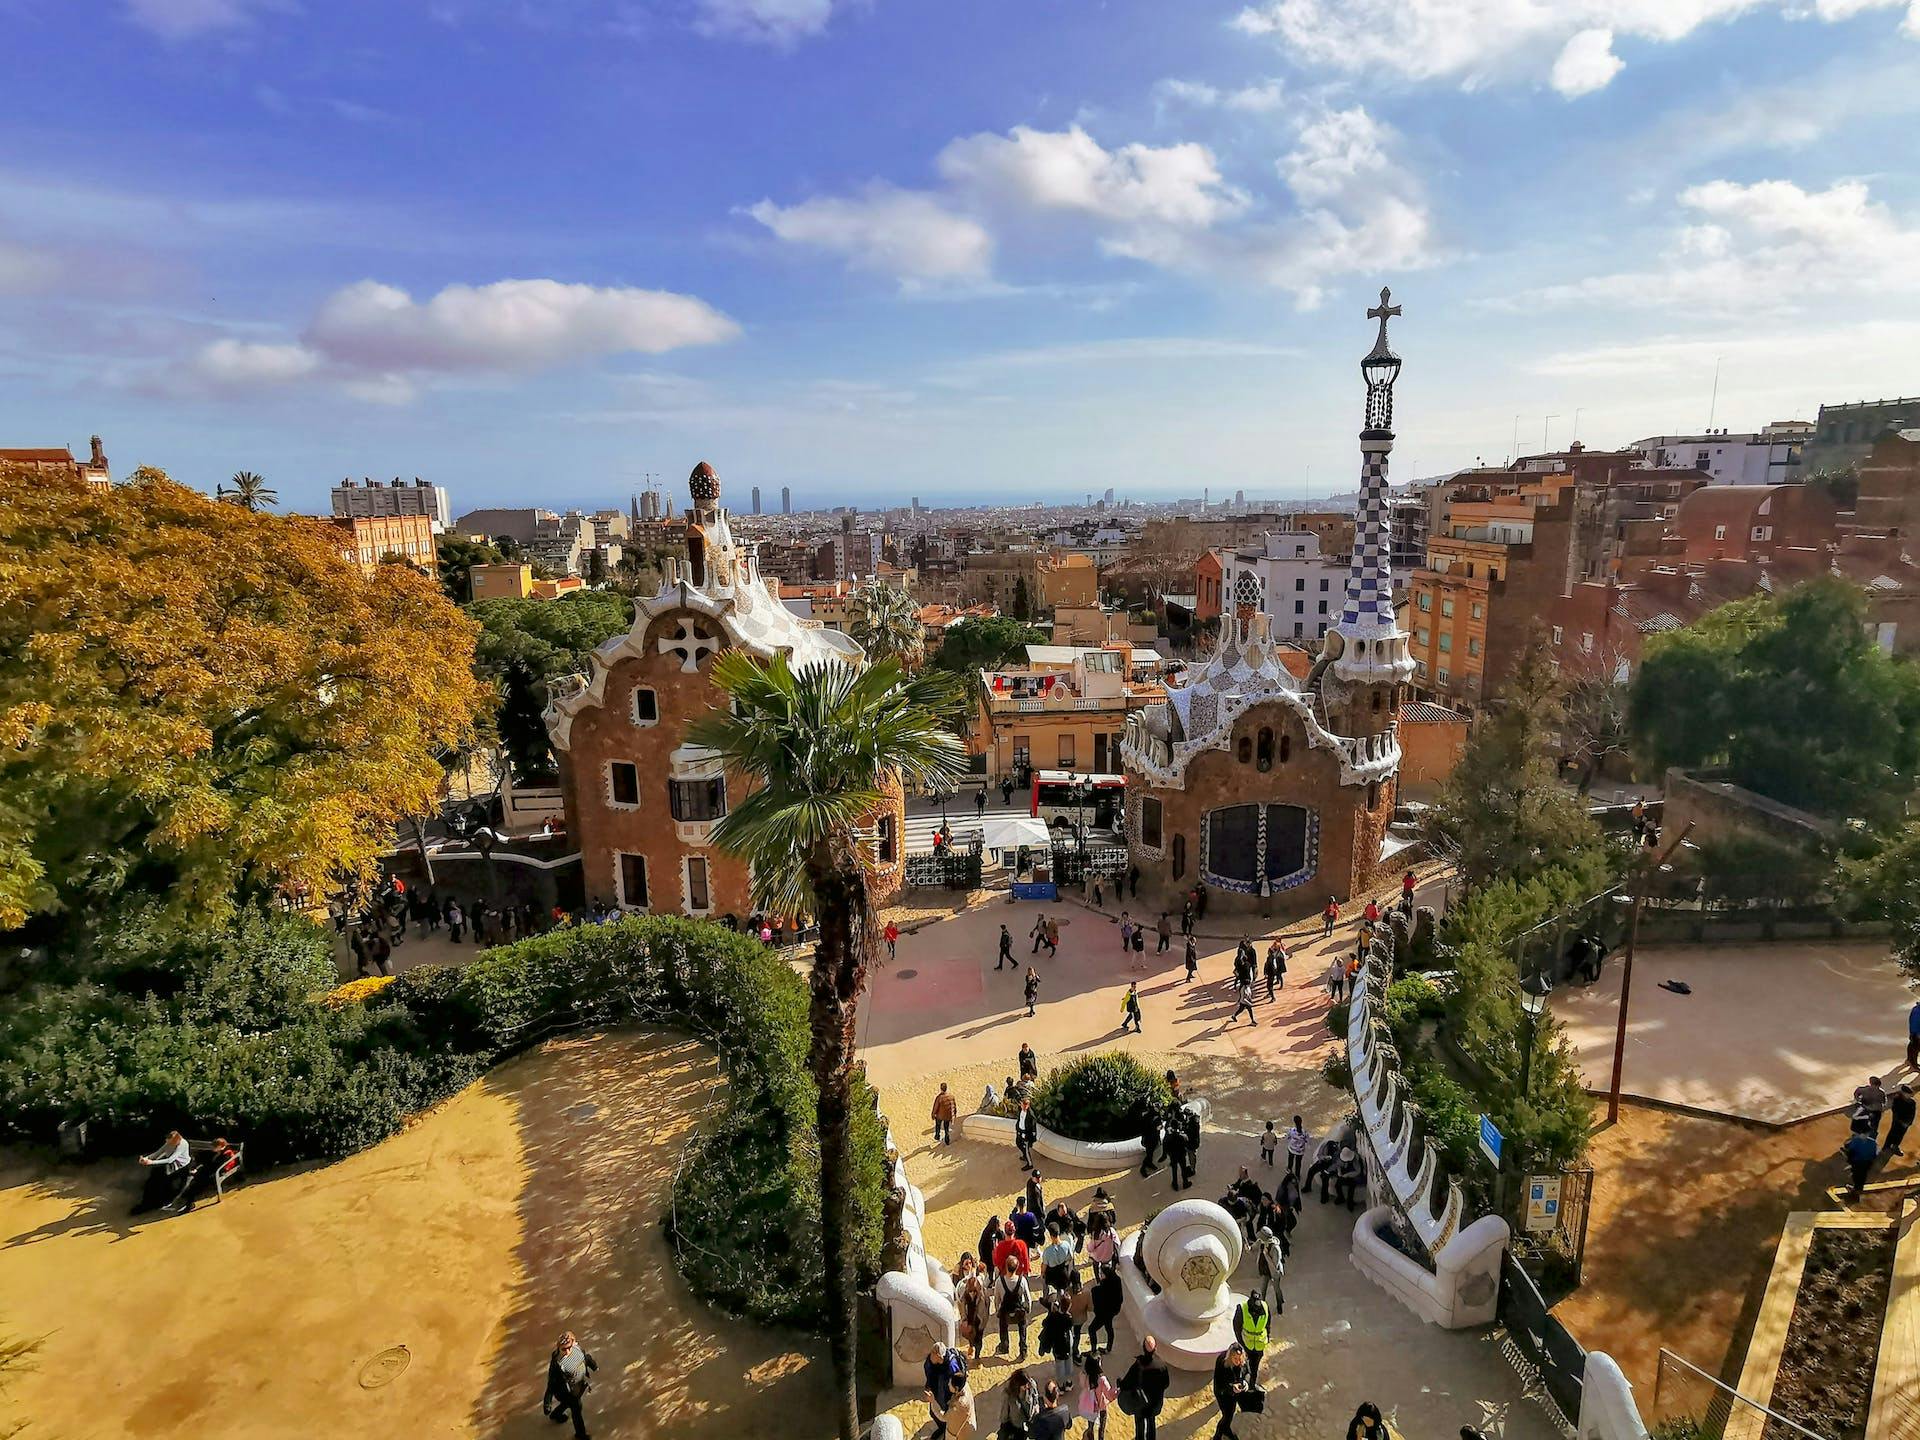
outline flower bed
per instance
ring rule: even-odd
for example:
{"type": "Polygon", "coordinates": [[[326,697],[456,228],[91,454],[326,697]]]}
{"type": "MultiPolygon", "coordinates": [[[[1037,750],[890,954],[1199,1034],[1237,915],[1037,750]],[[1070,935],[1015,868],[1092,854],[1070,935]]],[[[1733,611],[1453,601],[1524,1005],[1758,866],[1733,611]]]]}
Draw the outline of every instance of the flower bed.
{"type": "Polygon", "coordinates": [[[1863,1440],[1892,1274],[1896,1230],[1888,1226],[1869,1229],[1815,1229],[1775,1377],[1770,1403],[1771,1409],[1831,1440],[1863,1440]]]}
{"type": "Polygon", "coordinates": [[[1137,1141],[1146,1115],[1164,1113],[1173,1098],[1169,1083],[1131,1055],[1116,1051],[1080,1057],[1051,1071],[1038,1085],[1032,1097],[1032,1107],[1038,1122],[1066,1139],[1100,1144],[1137,1141]]]}

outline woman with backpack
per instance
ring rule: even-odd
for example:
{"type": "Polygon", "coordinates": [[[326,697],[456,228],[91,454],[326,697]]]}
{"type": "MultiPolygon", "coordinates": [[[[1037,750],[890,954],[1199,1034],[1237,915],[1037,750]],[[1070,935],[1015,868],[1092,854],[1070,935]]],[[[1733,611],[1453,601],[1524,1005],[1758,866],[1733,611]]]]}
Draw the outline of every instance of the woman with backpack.
{"type": "Polygon", "coordinates": [[[1032,1423],[1038,1412],[1039,1405],[1037,1388],[1024,1369],[1017,1369],[1007,1382],[1003,1392],[1003,1412],[997,1433],[997,1440],[1028,1440],[1032,1423]]]}

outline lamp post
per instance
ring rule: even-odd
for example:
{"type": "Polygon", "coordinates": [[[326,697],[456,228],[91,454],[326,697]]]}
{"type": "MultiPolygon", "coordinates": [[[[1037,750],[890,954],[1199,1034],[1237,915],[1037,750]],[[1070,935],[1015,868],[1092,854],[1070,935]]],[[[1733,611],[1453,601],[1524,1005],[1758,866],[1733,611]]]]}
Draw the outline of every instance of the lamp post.
{"type": "Polygon", "coordinates": [[[1686,841],[1693,827],[1691,820],[1658,857],[1652,866],[1640,869],[1634,881],[1629,926],[1623,957],[1620,997],[1616,1029],[1616,1037],[1609,1089],[1608,1125],[1618,1122],[1633,964],[1639,926],[1644,907],[1648,879],[1652,874],[1671,872],[1670,858],[1686,841]]]}
{"type": "Polygon", "coordinates": [[[1092,797],[1094,789],[1091,778],[1076,781],[1074,786],[1076,802],[1077,824],[1077,849],[1083,857],[1086,852],[1086,829],[1085,822],[1086,808],[1092,797]]]}
{"type": "Polygon", "coordinates": [[[492,857],[495,846],[501,837],[494,830],[487,826],[481,826],[472,837],[473,845],[481,854],[485,865],[487,885],[487,897],[489,904],[495,903],[497,890],[494,863],[492,857]]]}
{"type": "Polygon", "coordinates": [[[1522,1059],[1522,1099],[1530,1102],[1530,1076],[1531,1058],[1535,1043],[1539,1018],[1544,1011],[1547,998],[1553,988],[1551,980],[1545,972],[1536,972],[1520,982],[1523,1010],[1527,1018],[1527,1024],[1522,1059]]]}

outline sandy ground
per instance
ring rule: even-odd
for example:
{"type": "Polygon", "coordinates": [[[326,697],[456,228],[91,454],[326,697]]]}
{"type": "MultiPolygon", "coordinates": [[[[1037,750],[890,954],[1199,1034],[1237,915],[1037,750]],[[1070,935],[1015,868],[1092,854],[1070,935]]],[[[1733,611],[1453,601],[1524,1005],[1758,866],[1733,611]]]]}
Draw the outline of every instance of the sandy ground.
{"type": "MultiPolygon", "coordinates": [[[[1659,1349],[1663,1347],[1730,1383],[1736,1378],[1787,1215],[1792,1211],[1835,1209],[1826,1189],[1846,1179],[1837,1151],[1847,1128],[1839,1117],[1823,1117],[1778,1130],[1630,1104],[1622,1107],[1620,1124],[1598,1131],[1590,1154],[1597,1182],[1583,1286],[1554,1310],[1585,1345],[1612,1354],[1638,1389],[1644,1410],[1652,1407],[1659,1349]]],[[[1897,1180],[1920,1174],[1913,1160],[1901,1155],[1874,1178],[1897,1180]]]]}
{"type": "MultiPolygon", "coordinates": [[[[1903,1075],[1907,1014],[1915,998],[1882,944],[1790,943],[1643,949],[1636,961],[1623,1076],[1623,1093],[1779,1125],[1841,1107],[1869,1074],[1903,1075]],[[1670,977],[1693,987],[1689,996],[1659,988],[1670,977]]],[[[1558,990],[1551,1001],[1580,1058],[1589,1088],[1603,1090],[1609,1085],[1617,1022],[1620,965],[1610,962],[1596,986],[1558,990]]]]}
{"type": "Polygon", "coordinates": [[[29,1440],[191,1435],[200,1440],[324,1434],[531,1437],[556,1434],[538,1412],[547,1352],[560,1328],[576,1329],[601,1365],[588,1416],[600,1436],[728,1437],[791,1432],[791,1416],[827,1413],[823,1358],[790,1336],[725,1322],[692,1298],[674,1270],[658,1220],[681,1141],[719,1083],[710,1054],[680,1037],[632,1033],[559,1040],[506,1065],[388,1142],[349,1159],[240,1185],[225,1202],[182,1217],[126,1217],[134,1186],[124,1164],[49,1171],[18,1155],[0,1164],[0,1330],[44,1343],[33,1365],[0,1399],[0,1433],[25,1420],[29,1440]],[[363,1389],[362,1367],[390,1346],[406,1346],[409,1364],[388,1386],[363,1389]]]}
{"type": "MultiPolygon", "coordinates": [[[[1275,1342],[1261,1374],[1274,1408],[1271,1417],[1242,1417],[1235,1428],[1249,1440],[1266,1435],[1338,1436],[1360,1401],[1375,1400],[1401,1435],[1448,1438],[1470,1423],[1506,1440],[1546,1440],[1552,1429],[1487,1335],[1453,1334],[1425,1324],[1354,1269],[1347,1257],[1354,1215],[1314,1199],[1306,1207],[1284,1288],[1286,1307],[1274,1323],[1275,1342]]],[[[1338,1119],[1342,1098],[1310,1070],[1276,1067],[1261,1056],[1140,1049],[1143,1062],[1178,1069],[1186,1092],[1207,1096],[1215,1106],[1194,1191],[1174,1195],[1164,1169],[1145,1181],[1134,1171],[1101,1175],[1041,1167],[1049,1203],[1059,1193],[1080,1209],[1100,1183],[1114,1196],[1124,1232],[1176,1198],[1218,1197],[1243,1163],[1263,1174],[1256,1136],[1266,1117],[1283,1127],[1297,1113],[1316,1131],[1338,1119]]],[[[928,1117],[937,1080],[945,1079],[967,1109],[997,1066],[977,1064],[881,1087],[910,1174],[927,1195],[929,1248],[950,1263],[972,1248],[989,1213],[1005,1210],[1022,1179],[1013,1149],[956,1138],[953,1146],[933,1146],[928,1117]]],[[[1178,1373],[1161,1432],[1171,1440],[1210,1435],[1214,1414],[1206,1377],[1178,1373]]],[[[985,1395],[979,1411],[987,1435],[1001,1418],[1001,1389],[1016,1366],[997,1355],[991,1334],[973,1382],[985,1395]]],[[[917,1389],[890,1391],[884,1401],[912,1435],[929,1433],[928,1413],[917,1389]]],[[[1116,1381],[1140,1339],[1122,1320],[1111,1372],[1116,1381]]],[[[1048,1362],[1031,1359],[1028,1372],[1043,1381],[1051,1371],[1048,1362]]],[[[1115,1440],[1132,1432],[1123,1416],[1112,1423],[1115,1440]]],[[[1235,1283],[1244,1286],[1254,1268],[1248,1255],[1235,1283]]],[[[1061,1056],[1041,1054],[1042,1073],[1061,1056]]]]}

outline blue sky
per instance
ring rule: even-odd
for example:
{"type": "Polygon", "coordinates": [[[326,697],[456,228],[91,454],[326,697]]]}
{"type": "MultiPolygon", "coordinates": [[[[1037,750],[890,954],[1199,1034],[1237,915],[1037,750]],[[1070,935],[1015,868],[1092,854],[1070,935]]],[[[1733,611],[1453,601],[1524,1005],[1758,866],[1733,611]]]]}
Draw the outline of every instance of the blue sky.
{"type": "Polygon", "coordinates": [[[151,462],[207,489],[239,467],[264,472],[290,507],[319,508],[340,475],[421,475],[452,488],[456,504],[609,502],[710,458],[741,509],[751,484],[810,503],[1067,499],[1112,486],[1129,495],[1319,495],[1354,485],[1365,308],[1384,283],[1406,307],[1396,475],[1429,474],[1509,452],[1580,437],[1599,446],[1704,424],[1719,362],[1718,423],[1745,429],[1837,400],[1920,391],[1919,0],[963,0],[0,0],[0,83],[16,100],[0,119],[0,444],[73,444],[98,430],[118,471],[151,462]]]}

